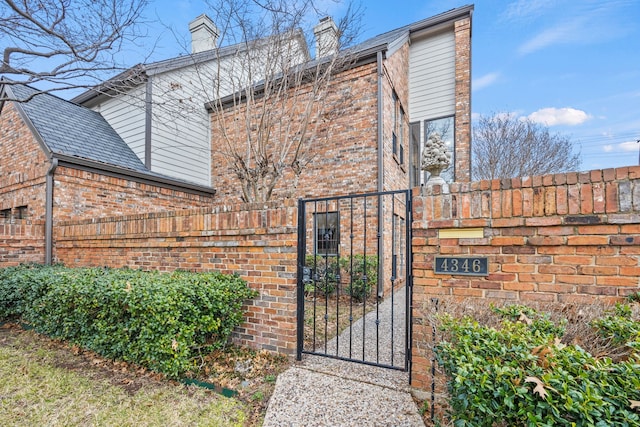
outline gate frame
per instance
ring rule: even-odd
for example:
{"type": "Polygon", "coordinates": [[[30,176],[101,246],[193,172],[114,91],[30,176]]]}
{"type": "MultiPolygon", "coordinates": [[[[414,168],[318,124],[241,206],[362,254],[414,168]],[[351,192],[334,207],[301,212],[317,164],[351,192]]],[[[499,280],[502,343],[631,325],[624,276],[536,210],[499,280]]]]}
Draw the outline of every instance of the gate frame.
{"type": "MultiPolygon", "coordinates": [[[[413,287],[413,268],[412,263],[413,257],[411,237],[412,233],[413,208],[412,203],[412,190],[395,190],[324,197],[303,199],[298,199],[297,278],[297,339],[296,360],[302,360],[302,354],[311,354],[358,363],[400,370],[409,373],[409,383],[411,383],[412,361],[412,346],[413,340],[412,331],[413,287]],[[404,194],[406,203],[405,250],[406,255],[405,272],[406,301],[405,306],[405,359],[403,368],[384,365],[380,364],[313,352],[304,350],[304,273],[307,240],[306,215],[306,204],[310,202],[326,202],[336,200],[375,197],[380,198],[384,195],[404,194]]],[[[379,225],[381,221],[381,213],[379,209],[377,217],[379,225]]],[[[381,249],[378,244],[377,253],[379,257],[381,249]]],[[[381,204],[377,207],[381,209],[381,204]]]]}

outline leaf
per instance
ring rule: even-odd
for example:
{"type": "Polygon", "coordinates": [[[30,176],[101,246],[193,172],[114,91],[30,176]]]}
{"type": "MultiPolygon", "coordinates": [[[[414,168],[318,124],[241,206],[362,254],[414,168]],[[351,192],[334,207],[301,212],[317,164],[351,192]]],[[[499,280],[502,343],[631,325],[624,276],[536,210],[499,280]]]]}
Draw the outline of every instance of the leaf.
{"type": "Polygon", "coordinates": [[[536,384],[536,385],[533,390],[533,392],[538,394],[542,399],[546,399],[546,398],[548,394],[544,387],[544,384],[539,378],[530,376],[525,378],[525,382],[530,382],[536,384]]]}
{"type": "Polygon", "coordinates": [[[533,323],[531,319],[530,319],[522,312],[521,312],[518,320],[523,323],[527,325],[531,325],[533,323]]]}

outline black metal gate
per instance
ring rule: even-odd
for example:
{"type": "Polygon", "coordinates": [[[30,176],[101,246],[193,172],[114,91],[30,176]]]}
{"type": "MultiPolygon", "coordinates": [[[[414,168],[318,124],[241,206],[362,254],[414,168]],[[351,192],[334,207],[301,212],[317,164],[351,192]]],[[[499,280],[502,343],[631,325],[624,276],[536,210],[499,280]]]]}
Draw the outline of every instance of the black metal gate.
{"type": "Polygon", "coordinates": [[[297,356],[299,361],[303,353],[319,355],[400,370],[409,370],[411,337],[410,307],[412,291],[411,260],[411,194],[409,190],[299,200],[298,238],[298,297],[297,356]]]}

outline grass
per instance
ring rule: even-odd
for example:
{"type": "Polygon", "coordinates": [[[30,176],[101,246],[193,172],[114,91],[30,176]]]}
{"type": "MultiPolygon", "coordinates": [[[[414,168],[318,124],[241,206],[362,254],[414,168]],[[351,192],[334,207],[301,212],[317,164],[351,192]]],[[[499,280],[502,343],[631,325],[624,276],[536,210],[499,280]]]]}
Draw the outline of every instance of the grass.
{"type": "Polygon", "coordinates": [[[226,398],[212,391],[167,380],[161,375],[127,363],[103,359],[92,353],[11,325],[6,325],[0,329],[0,422],[4,426],[29,426],[36,425],[59,426],[250,426],[261,425],[269,398],[275,386],[275,376],[289,365],[286,358],[233,347],[226,353],[207,355],[195,377],[203,381],[216,380],[216,384],[226,387],[237,386],[238,398],[226,398]],[[239,361],[251,368],[241,373],[237,371],[236,366],[239,361]]]}

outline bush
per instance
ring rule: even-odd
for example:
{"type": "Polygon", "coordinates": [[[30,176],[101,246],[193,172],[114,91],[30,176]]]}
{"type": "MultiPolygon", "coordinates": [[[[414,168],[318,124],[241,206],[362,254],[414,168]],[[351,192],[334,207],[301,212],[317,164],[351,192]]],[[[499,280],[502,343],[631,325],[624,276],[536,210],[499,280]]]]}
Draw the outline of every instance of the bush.
{"type": "MultiPolygon", "coordinates": [[[[616,363],[609,358],[596,358],[577,345],[565,345],[559,340],[565,326],[555,326],[546,314],[521,306],[514,306],[493,310],[505,318],[499,327],[486,327],[469,317],[455,319],[447,314],[441,317],[441,327],[449,339],[436,346],[438,360],[448,376],[450,414],[455,426],[640,426],[640,415],[636,406],[640,404],[640,355],[636,352],[627,359],[616,363]]],[[[601,328],[603,334],[616,333],[627,326],[601,328]]],[[[636,327],[639,320],[632,320],[636,327]]]]}
{"type": "Polygon", "coordinates": [[[336,292],[337,286],[340,280],[340,273],[338,261],[336,256],[324,255],[307,255],[305,259],[305,266],[310,268],[311,274],[310,281],[305,284],[305,293],[310,295],[321,296],[328,296],[336,292]]]}
{"type": "Polygon", "coordinates": [[[372,284],[377,286],[378,278],[378,257],[374,255],[369,256],[359,255],[354,255],[351,257],[342,257],[340,260],[340,266],[349,276],[349,282],[347,286],[347,293],[358,301],[362,301],[371,294],[372,284]]]}
{"type": "Polygon", "coordinates": [[[241,308],[245,300],[257,296],[240,277],[211,273],[176,272],[169,274],[123,269],[119,270],[98,268],[82,269],[67,269],[63,267],[22,266],[0,270],[0,316],[4,319],[17,319],[28,323],[38,331],[56,338],[64,339],[94,351],[106,357],[134,362],[176,378],[193,367],[193,360],[200,353],[225,346],[234,328],[242,322],[243,316],[241,308]]]}

